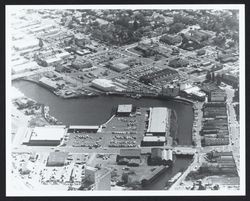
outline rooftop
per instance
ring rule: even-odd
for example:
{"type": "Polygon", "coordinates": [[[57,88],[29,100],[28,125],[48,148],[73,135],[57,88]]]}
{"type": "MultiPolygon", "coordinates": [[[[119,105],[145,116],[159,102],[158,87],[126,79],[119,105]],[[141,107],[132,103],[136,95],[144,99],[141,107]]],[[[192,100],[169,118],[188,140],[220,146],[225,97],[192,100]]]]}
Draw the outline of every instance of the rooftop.
{"type": "Polygon", "coordinates": [[[130,113],[132,110],[132,104],[126,104],[122,105],[119,105],[118,108],[117,112],[120,113],[130,113]]]}
{"type": "Polygon", "coordinates": [[[49,126],[45,127],[35,127],[31,132],[31,136],[30,140],[61,140],[63,137],[65,133],[65,127],[61,126],[49,126]]]}
{"type": "Polygon", "coordinates": [[[168,116],[168,109],[163,107],[153,107],[155,108],[150,108],[149,122],[147,132],[149,133],[153,133],[166,132],[166,128],[168,116]]]}

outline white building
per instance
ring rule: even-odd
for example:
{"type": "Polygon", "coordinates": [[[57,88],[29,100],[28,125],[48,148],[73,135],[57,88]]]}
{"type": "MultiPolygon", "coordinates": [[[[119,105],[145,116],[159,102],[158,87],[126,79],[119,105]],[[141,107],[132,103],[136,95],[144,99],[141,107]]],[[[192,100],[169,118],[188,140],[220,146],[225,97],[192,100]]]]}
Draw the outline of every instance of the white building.
{"type": "Polygon", "coordinates": [[[29,144],[31,145],[35,145],[40,146],[38,145],[54,146],[59,145],[64,136],[66,132],[66,126],[46,126],[44,127],[36,127],[33,129],[31,129],[30,134],[29,144]]]}
{"type": "Polygon", "coordinates": [[[92,86],[93,86],[103,91],[113,91],[117,88],[116,87],[112,81],[111,80],[103,79],[94,79],[92,82],[92,86]]]}
{"type": "Polygon", "coordinates": [[[169,112],[168,108],[162,107],[153,107],[155,108],[150,108],[149,121],[148,126],[147,133],[163,134],[165,136],[166,133],[169,116],[169,112]]]}
{"type": "Polygon", "coordinates": [[[14,48],[19,51],[24,50],[26,50],[32,48],[39,47],[39,40],[35,38],[23,38],[25,39],[18,40],[14,42],[14,48]]]}

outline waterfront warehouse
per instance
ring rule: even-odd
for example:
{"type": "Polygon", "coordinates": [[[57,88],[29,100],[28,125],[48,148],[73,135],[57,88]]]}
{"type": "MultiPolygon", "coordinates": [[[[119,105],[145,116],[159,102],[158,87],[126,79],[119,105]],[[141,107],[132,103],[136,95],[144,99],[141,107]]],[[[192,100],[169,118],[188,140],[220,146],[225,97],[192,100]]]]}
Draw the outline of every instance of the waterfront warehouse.
{"type": "Polygon", "coordinates": [[[58,87],[55,81],[53,81],[50,79],[46,77],[42,77],[39,81],[39,83],[49,89],[56,90],[58,89],[58,87]]]}
{"type": "Polygon", "coordinates": [[[94,79],[92,82],[92,86],[96,87],[96,88],[101,90],[104,91],[114,91],[116,87],[115,86],[111,80],[103,79],[94,79]]]}
{"type": "Polygon", "coordinates": [[[119,105],[117,111],[117,115],[122,116],[127,116],[131,114],[133,108],[132,104],[122,104],[124,105],[119,105]]]}
{"type": "Polygon", "coordinates": [[[145,186],[150,184],[151,183],[158,177],[167,170],[166,166],[161,166],[157,168],[152,172],[152,173],[148,175],[144,178],[141,180],[142,187],[143,186],[145,186]]]}
{"type": "Polygon", "coordinates": [[[43,146],[41,145],[48,146],[54,146],[59,145],[64,136],[64,135],[66,131],[66,127],[64,126],[48,126],[44,127],[36,127],[33,129],[31,129],[29,144],[32,145],[43,146]]]}
{"type": "Polygon", "coordinates": [[[167,125],[169,122],[169,112],[168,108],[160,107],[153,107],[155,108],[150,108],[149,119],[147,133],[158,134],[156,135],[161,135],[165,136],[167,131],[167,125]]]}

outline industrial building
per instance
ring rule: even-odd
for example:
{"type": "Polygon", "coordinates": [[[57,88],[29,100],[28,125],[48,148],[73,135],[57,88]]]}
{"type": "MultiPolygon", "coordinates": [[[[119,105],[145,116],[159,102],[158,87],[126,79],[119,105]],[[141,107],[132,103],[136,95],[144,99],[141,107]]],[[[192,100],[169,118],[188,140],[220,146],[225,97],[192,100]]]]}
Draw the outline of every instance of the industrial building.
{"type": "Polygon", "coordinates": [[[209,163],[205,163],[201,166],[201,170],[216,173],[222,174],[223,173],[233,173],[237,175],[237,169],[232,152],[221,152],[213,151],[206,154],[206,159],[208,162],[209,163]]]}
{"type": "Polygon", "coordinates": [[[123,148],[125,149],[120,149],[120,155],[118,155],[122,158],[140,158],[141,156],[141,149],[137,148],[123,148]]]}
{"type": "Polygon", "coordinates": [[[68,152],[51,152],[48,157],[46,166],[54,166],[52,167],[64,166],[65,164],[65,162],[68,156],[68,152]]]}
{"type": "Polygon", "coordinates": [[[158,84],[156,83],[162,80],[167,81],[165,82],[170,82],[179,77],[178,71],[167,68],[162,70],[161,70],[144,75],[139,78],[139,81],[146,84],[158,84]]]}
{"type": "Polygon", "coordinates": [[[118,72],[122,72],[129,69],[130,67],[130,66],[124,63],[111,63],[110,65],[109,63],[109,68],[113,70],[118,72]]]}
{"type": "Polygon", "coordinates": [[[238,87],[239,83],[239,77],[231,74],[222,74],[221,79],[221,81],[225,83],[234,87],[238,87]]]}
{"type": "Polygon", "coordinates": [[[164,136],[144,136],[142,141],[141,144],[143,146],[162,146],[164,145],[166,141],[166,137],[164,136]]]}
{"type": "Polygon", "coordinates": [[[148,159],[148,164],[151,165],[170,165],[173,161],[173,151],[169,149],[167,150],[162,148],[158,148],[156,147],[151,149],[151,155],[148,159]]]}
{"type": "Polygon", "coordinates": [[[35,48],[39,48],[39,40],[35,38],[27,38],[19,40],[18,40],[14,42],[14,49],[16,49],[18,51],[26,50],[28,49],[35,48]]]}
{"type": "Polygon", "coordinates": [[[167,126],[169,123],[170,122],[169,119],[170,114],[169,113],[169,109],[164,107],[152,107],[154,108],[150,108],[148,123],[147,133],[151,133],[154,135],[158,135],[165,136],[167,131],[167,126]]]}
{"type": "Polygon", "coordinates": [[[181,88],[177,85],[173,85],[167,84],[168,85],[164,85],[162,88],[162,95],[171,97],[175,97],[179,95],[180,89],[181,88]]]}
{"type": "Polygon", "coordinates": [[[67,132],[70,133],[96,133],[101,131],[101,130],[100,126],[95,126],[97,125],[92,126],[88,125],[89,126],[83,125],[70,125],[68,128],[67,132]]]}
{"type": "Polygon", "coordinates": [[[21,64],[20,65],[12,66],[12,73],[14,74],[23,73],[28,71],[35,70],[39,68],[39,66],[36,62],[32,61],[32,62],[21,64]]]}
{"type": "Polygon", "coordinates": [[[205,93],[201,91],[201,89],[197,86],[193,86],[189,87],[181,91],[181,95],[185,97],[200,101],[205,101],[206,95],[205,93]]]}
{"type": "Polygon", "coordinates": [[[92,190],[111,190],[111,172],[107,169],[103,168],[101,169],[93,168],[95,167],[86,166],[85,169],[85,182],[89,182],[92,190]]]}
{"type": "Polygon", "coordinates": [[[144,177],[141,181],[142,186],[145,186],[151,184],[153,181],[167,170],[166,166],[161,166],[157,168],[148,175],[144,177]]]}
{"type": "Polygon", "coordinates": [[[29,136],[30,134],[29,141],[29,145],[40,146],[56,146],[60,144],[66,132],[66,126],[47,126],[43,127],[36,127],[30,130],[29,136]]]}
{"type": "Polygon", "coordinates": [[[121,105],[118,105],[117,114],[119,116],[129,116],[131,113],[133,108],[132,104],[125,104],[121,105]]]}
{"type": "Polygon", "coordinates": [[[116,87],[111,80],[103,79],[94,79],[92,82],[92,86],[97,88],[98,89],[99,89],[106,92],[109,91],[113,91],[117,88],[116,87]]]}
{"type": "Polygon", "coordinates": [[[56,82],[51,80],[52,79],[50,79],[46,77],[42,77],[39,81],[39,83],[49,89],[53,90],[57,90],[58,88],[58,86],[56,82]]]}

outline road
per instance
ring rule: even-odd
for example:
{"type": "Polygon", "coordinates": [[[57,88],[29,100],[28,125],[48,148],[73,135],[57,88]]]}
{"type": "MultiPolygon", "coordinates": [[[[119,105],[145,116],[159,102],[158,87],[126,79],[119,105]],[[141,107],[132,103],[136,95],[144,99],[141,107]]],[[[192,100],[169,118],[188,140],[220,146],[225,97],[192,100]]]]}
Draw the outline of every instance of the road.
{"type": "Polygon", "coordinates": [[[37,70],[26,72],[18,74],[12,75],[11,78],[13,80],[18,79],[24,77],[30,76],[41,73],[50,71],[54,71],[55,67],[42,67],[37,70]]]}

